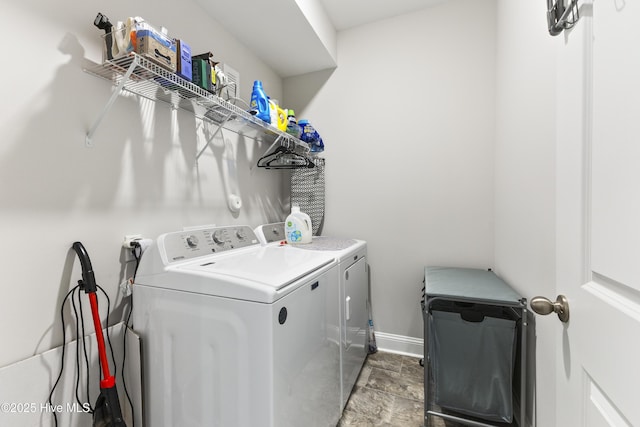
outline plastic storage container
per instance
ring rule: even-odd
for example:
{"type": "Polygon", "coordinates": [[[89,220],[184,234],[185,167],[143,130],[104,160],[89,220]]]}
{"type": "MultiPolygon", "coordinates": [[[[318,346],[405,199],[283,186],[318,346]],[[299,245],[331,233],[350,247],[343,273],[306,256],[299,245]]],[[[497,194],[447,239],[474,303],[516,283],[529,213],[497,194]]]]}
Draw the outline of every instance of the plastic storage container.
{"type": "Polygon", "coordinates": [[[277,128],[282,131],[286,131],[287,127],[287,119],[286,112],[278,104],[276,100],[269,99],[270,115],[271,125],[277,128]]]}
{"type": "Polygon", "coordinates": [[[267,123],[271,123],[269,101],[263,89],[261,81],[257,80],[254,82],[250,106],[250,113],[256,116],[267,123]]]}
{"type": "Polygon", "coordinates": [[[287,121],[286,132],[289,134],[293,135],[294,137],[299,138],[301,134],[301,129],[297,122],[297,120],[295,116],[295,113],[293,109],[289,109],[287,113],[287,121]]]}
{"type": "Polygon", "coordinates": [[[277,126],[280,131],[286,132],[287,126],[287,115],[286,111],[276,104],[278,121],[277,122],[277,126]]]}
{"type": "Polygon", "coordinates": [[[312,225],[310,217],[305,213],[301,212],[299,206],[293,205],[291,209],[291,214],[285,219],[285,233],[287,242],[291,244],[298,244],[311,243],[312,239],[312,225]]]}
{"type": "Polygon", "coordinates": [[[324,144],[322,139],[319,134],[311,124],[306,119],[302,119],[298,122],[301,130],[301,134],[300,139],[308,144],[311,152],[320,152],[324,151],[324,144]]]}

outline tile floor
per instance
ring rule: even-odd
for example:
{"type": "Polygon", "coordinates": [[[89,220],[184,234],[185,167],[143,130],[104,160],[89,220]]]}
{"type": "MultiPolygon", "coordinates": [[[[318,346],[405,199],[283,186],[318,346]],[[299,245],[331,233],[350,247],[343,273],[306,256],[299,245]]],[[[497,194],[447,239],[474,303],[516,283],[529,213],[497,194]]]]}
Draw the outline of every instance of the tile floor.
{"type": "MultiPolygon", "coordinates": [[[[340,420],[336,427],[368,427],[373,426],[396,427],[424,427],[424,369],[417,358],[378,351],[377,353],[368,356],[340,420]]],[[[430,427],[464,427],[460,423],[433,416],[430,419],[430,427]]]]}
{"type": "Polygon", "coordinates": [[[424,371],[417,358],[382,352],[378,352],[368,356],[337,427],[370,426],[407,427],[422,427],[424,423],[423,415],[424,407],[424,371]]]}
{"type": "MultiPolygon", "coordinates": [[[[419,363],[419,358],[400,355],[378,351],[368,356],[345,408],[343,414],[336,427],[371,427],[375,426],[394,427],[424,427],[424,369],[419,363]]],[[[465,427],[461,423],[430,415],[430,427],[465,427]]],[[[513,424],[499,423],[493,424],[500,427],[509,427],[515,424],[515,420],[513,424]]],[[[441,410],[431,401],[431,407],[436,410],[441,410]]],[[[488,422],[478,418],[479,422],[488,422]]]]}

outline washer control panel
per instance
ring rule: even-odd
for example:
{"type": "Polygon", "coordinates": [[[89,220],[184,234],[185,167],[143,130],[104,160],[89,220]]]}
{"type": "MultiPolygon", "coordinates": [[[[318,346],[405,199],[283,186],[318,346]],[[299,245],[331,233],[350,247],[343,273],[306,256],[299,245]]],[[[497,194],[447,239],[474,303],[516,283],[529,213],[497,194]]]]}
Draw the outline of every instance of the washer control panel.
{"type": "Polygon", "coordinates": [[[249,226],[227,226],[225,227],[213,227],[188,230],[180,232],[174,232],[163,235],[159,242],[167,260],[171,263],[199,257],[260,244],[254,232],[249,226]]]}

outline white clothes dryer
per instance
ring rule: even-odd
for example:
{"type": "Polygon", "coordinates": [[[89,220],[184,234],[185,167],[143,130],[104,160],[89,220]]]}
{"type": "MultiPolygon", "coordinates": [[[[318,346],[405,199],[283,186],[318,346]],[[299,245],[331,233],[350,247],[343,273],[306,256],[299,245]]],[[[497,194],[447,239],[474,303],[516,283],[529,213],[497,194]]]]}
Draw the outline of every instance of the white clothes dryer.
{"type": "MultiPolygon", "coordinates": [[[[366,261],[367,253],[367,245],[365,241],[360,240],[321,236],[314,236],[311,243],[307,244],[288,245],[298,250],[313,252],[319,254],[330,254],[338,264],[339,312],[339,329],[335,333],[340,342],[341,396],[341,408],[344,409],[368,353],[368,317],[369,289],[369,267],[366,261]]],[[[279,246],[285,240],[284,223],[272,223],[260,226],[255,229],[257,235],[263,245],[279,246]]]]}
{"type": "Polygon", "coordinates": [[[339,297],[337,264],[332,254],[298,250],[288,246],[261,246],[254,232],[247,226],[230,226],[162,234],[142,257],[134,287],[133,327],[142,338],[143,362],[143,401],[145,425],[149,427],[176,426],[266,427],[335,426],[341,414],[340,389],[340,347],[333,334],[339,318],[336,301],[339,297]]]}

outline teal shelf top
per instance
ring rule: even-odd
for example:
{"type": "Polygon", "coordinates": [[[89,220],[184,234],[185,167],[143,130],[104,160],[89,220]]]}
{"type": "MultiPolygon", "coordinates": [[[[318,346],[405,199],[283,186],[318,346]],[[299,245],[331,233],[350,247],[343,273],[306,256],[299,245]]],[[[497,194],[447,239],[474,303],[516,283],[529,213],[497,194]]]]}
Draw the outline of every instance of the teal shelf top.
{"type": "Polygon", "coordinates": [[[440,297],[451,299],[490,303],[494,303],[514,305],[526,305],[526,300],[492,271],[479,269],[449,267],[427,266],[425,270],[425,293],[429,298],[440,297]]]}

